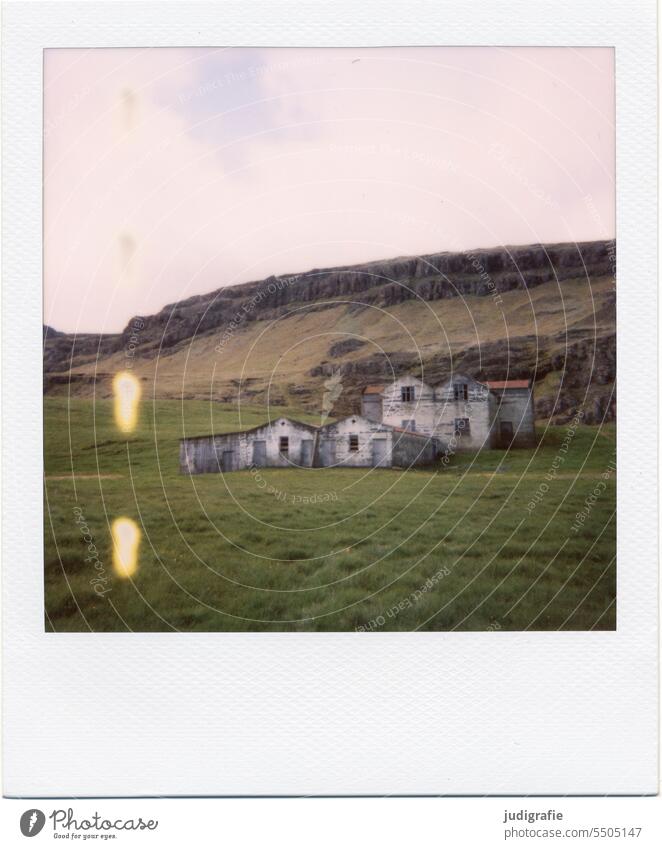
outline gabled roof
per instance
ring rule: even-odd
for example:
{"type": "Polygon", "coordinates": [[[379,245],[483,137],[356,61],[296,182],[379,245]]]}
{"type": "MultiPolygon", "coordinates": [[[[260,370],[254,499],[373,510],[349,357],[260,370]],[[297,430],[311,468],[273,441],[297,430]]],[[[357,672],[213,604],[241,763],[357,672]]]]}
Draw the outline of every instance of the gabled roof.
{"type": "Polygon", "coordinates": [[[393,380],[384,385],[373,385],[366,387],[363,391],[365,395],[369,389],[372,393],[381,392],[397,384],[401,384],[409,382],[431,389],[433,385],[430,381],[412,374],[404,374],[397,377],[393,380]]]}
{"type": "Polygon", "coordinates": [[[419,438],[424,439],[431,442],[437,442],[436,438],[420,432],[415,431],[405,428],[394,426],[388,426],[391,430],[398,433],[403,433],[415,437],[419,438]]]}
{"type": "Polygon", "coordinates": [[[486,385],[486,384],[470,376],[457,372],[459,373],[454,373],[449,377],[437,382],[433,385],[435,389],[439,389],[454,385],[463,383],[472,384],[476,384],[482,386],[486,385]]]}
{"type": "Polygon", "coordinates": [[[367,385],[363,390],[362,394],[378,394],[382,393],[384,389],[384,385],[367,385]]]}
{"type": "Polygon", "coordinates": [[[198,439],[207,439],[211,438],[233,436],[252,433],[274,425],[281,420],[286,422],[306,429],[312,431],[316,431],[319,429],[317,426],[302,422],[298,420],[284,416],[279,416],[268,420],[261,424],[253,427],[237,431],[197,435],[188,436],[180,438],[180,442],[185,441],[190,441],[198,439]]]}
{"type": "Polygon", "coordinates": [[[327,422],[318,428],[319,431],[325,430],[329,428],[334,427],[350,420],[370,424],[368,425],[373,425],[383,430],[393,430],[392,426],[384,423],[374,421],[360,414],[351,414],[338,419],[327,422]]]}
{"type": "Polygon", "coordinates": [[[513,389],[528,389],[530,385],[530,381],[527,379],[519,380],[488,381],[487,380],[487,385],[490,390],[513,389]]]}

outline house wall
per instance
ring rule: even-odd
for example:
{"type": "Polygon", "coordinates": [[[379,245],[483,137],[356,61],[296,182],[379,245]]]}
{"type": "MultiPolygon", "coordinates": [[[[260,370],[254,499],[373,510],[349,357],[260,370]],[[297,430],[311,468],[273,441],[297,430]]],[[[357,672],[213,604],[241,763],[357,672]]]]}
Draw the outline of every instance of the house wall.
{"type": "Polygon", "coordinates": [[[308,466],[312,465],[316,434],[315,429],[286,419],[281,419],[246,432],[216,435],[180,440],[180,472],[195,474],[224,471],[235,471],[251,467],[254,462],[255,442],[264,442],[264,461],[256,464],[265,466],[296,467],[302,465],[302,441],[307,440],[313,441],[308,460],[304,460],[304,465],[308,466]],[[287,436],[289,441],[287,455],[280,454],[280,436],[287,436]]]}
{"type": "MultiPolygon", "coordinates": [[[[335,465],[358,467],[368,467],[373,466],[373,441],[377,439],[386,440],[385,448],[386,452],[385,465],[391,466],[392,442],[393,432],[379,423],[371,421],[361,416],[351,416],[337,422],[326,425],[321,428],[319,436],[321,446],[324,441],[332,441],[335,445],[335,465]],[[359,444],[359,451],[350,451],[350,434],[358,434],[359,444]]],[[[321,450],[319,465],[332,465],[327,463],[321,450]]]]}
{"type": "Polygon", "coordinates": [[[363,394],[361,398],[361,414],[363,417],[376,422],[382,422],[383,409],[382,406],[382,398],[381,394],[363,394]]]}
{"type": "Polygon", "coordinates": [[[536,444],[535,431],[535,420],[533,398],[533,389],[507,389],[491,392],[495,397],[495,437],[494,441],[495,447],[505,448],[511,447],[529,447],[536,444]],[[512,423],[513,437],[512,443],[502,436],[501,425],[504,421],[512,423]]]}
{"type": "Polygon", "coordinates": [[[434,430],[434,434],[445,449],[452,443],[455,451],[470,450],[478,450],[492,447],[494,439],[493,425],[495,407],[489,391],[486,386],[466,376],[456,375],[450,382],[436,388],[437,416],[434,430]],[[464,432],[455,437],[455,419],[469,419],[469,433],[464,432]],[[467,384],[467,399],[455,399],[454,387],[456,383],[467,384]]]}
{"type": "Polygon", "coordinates": [[[437,407],[435,403],[435,393],[432,387],[417,378],[411,377],[403,377],[386,386],[382,394],[383,402],[383,422],[394,427],[403,427],[403,421],[415,421],[415,431],[427,435],[433,435],[435,430],[437,407]],[[412,402],[406,402],[402,400],[401,393],[402,388],[407,386],[414,386],[415,400],[412,402]]]}

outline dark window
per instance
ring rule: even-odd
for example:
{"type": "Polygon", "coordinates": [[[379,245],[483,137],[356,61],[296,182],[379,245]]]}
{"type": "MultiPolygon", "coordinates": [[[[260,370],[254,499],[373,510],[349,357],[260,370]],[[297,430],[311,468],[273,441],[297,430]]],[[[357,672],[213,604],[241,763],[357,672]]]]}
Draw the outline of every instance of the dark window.
{"type": "Polygon", "coordinates": [[[349,451],[359,451],[359,438],[357,434],[350,434],[349,439],[349,451]]]}
{"type": "Polygon", "coordinates": [[[286,436],[281,436],[280,438],[279,451],[284,454],[288,453],[289,447],[289,438],[286,436]]]}
{"type": "Polygon", "coordinates": [[[401,400],[404,402],[413,402],[415,399],[415,386],[402,386],[401,389],[401,400]]]}
{"type": "Polygon", "coordinates": [[[411,431],[416,431],[416,424],[415,420],[402,420],[402,428],[411,431]]]}
{"type": "Polygon", "coordinates": [[[468,400],[468,385],[465,383],[455,383],[454,386],[454,396],[455,400],[468,400]]]}
{"type": "Polygon", "coordinates": [[[470,434],[470,422],[468,418],[457,418],[454,420],[455,432],[455,436],[464,436],[470,434]]]}

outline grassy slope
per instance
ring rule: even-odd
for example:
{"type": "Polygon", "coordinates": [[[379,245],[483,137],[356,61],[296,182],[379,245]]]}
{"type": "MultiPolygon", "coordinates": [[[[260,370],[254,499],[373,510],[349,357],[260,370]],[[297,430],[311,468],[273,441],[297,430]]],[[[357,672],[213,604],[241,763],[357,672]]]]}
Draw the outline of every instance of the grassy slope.
{"type": "MultiPolygon", "coordinates": [[[[177,473],[177,444],[179,435],[235,429],[239,423],[236,408],[199,401],[143,403],[141,426],[127,442],[114,431],[110,401],[45,399],[45,579],[47,627],[56,630],[342,630],[368,626],[378,629],[603,629],[615,626],[615,474],[610,476],[581,531],[571,532],[572,521],[614,455],[614,426],[579,429],[555,481],[530,516],[526,506],[545,479],[565,434],[565,428],[550,428],[537,451],[490,452],[474,458],[460,454],[446,470],[262,470],[264,485],[249,472],[188,478],[177,473]],[[138,570],[131,581],[113,576],[110,592],[101,599],[88,583],[94,574],[72,509],[80,507],[105,566],[112,575],[109,523],[118,516],[129,516],[143,526],[138,570]],[[434,582],[430,590],[415,595],[428,578],[434,582]]],[[[264,408],[242,409],[242,426],[252,426],[264,420],[264,408]]]]}
{"type": "MultiPolygon", "coordinates": [[[[323,378],[311,378],[308,371],[329,358],[328,349],[335,342],[348,338],[348,334],[367,340],[365,346],[334,361],[338,363],[387,352],[420,352],[421,359],[433,354],[456,355],[470,347],[523,336],[538,337],[562,333],[566,328],[576,330],[590,338],[596,333],[613,332],[613,312],[601,323],[599,310],[613,290],[613,279],[604,277],[592,280],[590,288],[586,280],[566,280],[560,284],[550,282],[527,291],[517,290],[503,295],[502,307],[497,307],[492,297],[466,297],[428,302],[410,301],[387,308],[365,308],[343,305],[317,311],[301,312],[294,304],[290,314],[273,321],[247,322],[239,327],[219,352],[215,349],[227,328],[220,327],[217,332],[185,343],[177,350],[167,350],[159,358],[135,360],[135,373],[147,379],[146,392],[161,398],[186,396],[204,398],[234,397],[237,389],[232,380],[251,378],[253,391],[271,387],[272,396],[294,403],[293,386],[321,386],[323,378]]],[[[125,354],[119,353],[104,360],[77,368],[80,373],[113,373],[126,367],[125,354]]],[[[96,390],[110,394],[110,383],[96,390]]],[[[94,390],[84,386],[80,391],[89,394],[94,390]]],[[[558,350],[563,350],[564,343],[559,341],[558,350]]]]}

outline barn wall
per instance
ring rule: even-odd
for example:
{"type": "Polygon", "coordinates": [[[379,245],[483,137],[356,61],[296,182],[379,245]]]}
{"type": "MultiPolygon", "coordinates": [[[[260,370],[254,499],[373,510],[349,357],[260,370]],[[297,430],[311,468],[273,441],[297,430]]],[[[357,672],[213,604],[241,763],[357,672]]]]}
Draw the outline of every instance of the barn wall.
{"type": "Polygon", "coordinates": [[[536,444],[533,396],[533,389],[504,389],[494,393],[496,404],[495,439],[495,445],[502,448],[507,448],[510,441],[501,437],[501,423],[505,421],[512,423],[514,438],[512,442],[512,447],[529,447],[536,444]]]}
{"type": "Polygon", "coordinates": [[[437,442],[432,438],[422,438],[406,433],[393,433],[392,466],[407,468],[414,466],[431,464],[435,461],[437,453],[437,442]]]}
{"type": "Polygon", "coordinates": [[[403,421],[415,421],[415,431],[429,436],[434,434],[437,409],[434,390],[418,378],[408,377],[403,377],[386,386],[383,393],[383,422],[394,427],[403,427],[403,421]],[[402,388],[408,386],[414,386],[415,400],[411,402],[402,401],[401,392],[402,388]]]}
{"type": "Polygon", "coordinates": [[[213,436],[188,439],[180,440],[180,472],[184,473],[197,474],[205,472],[220,472],[219,462],[215,453],[213,436]]]}
{"type": "MultiPolygon", "coordinates": [[[[353,416],[325,426],[320,429],[320,443],[331,440],[335,445],[335,465],[358,467],[369,467],[373,465],[373,440],[383,438],[386,442],[386,465],[391,465],[392,437],[392,431],[382,427],[380,423],[370,421],[366,418],[361,416],[353,416]],[[349,446],[351,433],[359,436],[359,451],[351,451],[349,446]]],[[[319,465],[329,465],[322,456],[319,465]]]]}

